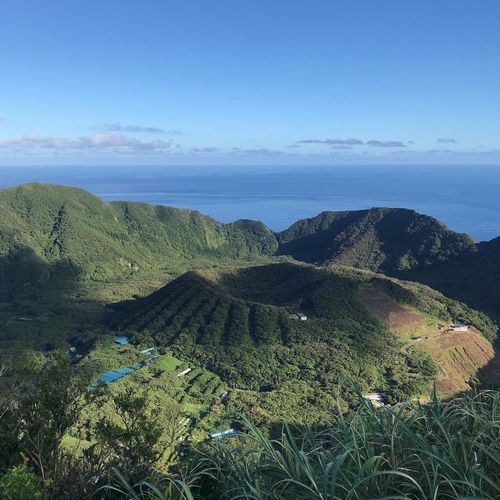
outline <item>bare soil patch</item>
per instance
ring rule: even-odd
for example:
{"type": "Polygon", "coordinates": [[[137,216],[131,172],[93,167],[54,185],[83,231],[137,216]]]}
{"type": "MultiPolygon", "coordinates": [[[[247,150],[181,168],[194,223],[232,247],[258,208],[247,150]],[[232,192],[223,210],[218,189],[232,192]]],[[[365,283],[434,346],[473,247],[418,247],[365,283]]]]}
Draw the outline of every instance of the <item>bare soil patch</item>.
{"type": "Polygon", "coordinates": [[[361,299],[364,305],[371,314],[381,321],[390,329],[403,336],[411,336],[426,331],[428,332],[432,330],[428,325],[428,318],[423,314],[403,306],[399,304],[387,295],[373,287],[369,285],[361,288],[361,299]]]}
{"type": "Polygon", "coordinates": [[[429,338],[426,345],[432,353],[434,358],[444,371],[444,375],[436,383],[438,391],[443,394],[451,394],[469,389],[471,380],[479,379],[492,383],[500,381],[500,358],[490,343],[475,329],[471,329],[467,332],[454,332],[446,333],[436,337],[429,338]]]}

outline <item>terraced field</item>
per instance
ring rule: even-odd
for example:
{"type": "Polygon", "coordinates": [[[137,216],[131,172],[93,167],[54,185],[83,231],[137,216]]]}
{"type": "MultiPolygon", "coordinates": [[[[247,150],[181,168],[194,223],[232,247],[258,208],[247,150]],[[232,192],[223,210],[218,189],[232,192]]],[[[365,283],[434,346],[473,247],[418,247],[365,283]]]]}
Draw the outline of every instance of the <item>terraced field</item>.
{"type": "Polygon", "coordinates": [[[136,339],[153,341],[158,348],[167,346],[180,356],[217,373],[233,387],[262,391],[276,390],[286,383],[298,380],[318,384],[319,391],[333,392],[345,380],[352,380],[367,389],[373,386],[413,387],[413,381],[419,381],[417,364],[408,363],[397,337],[366,309],[360,299],[359,287],[368,278],[362,273],[333,270],[287,263],[240,268],[230,271],[189,272],[146,298],[123,304],[115,319],[118,325],[136,339]],[[290,317],[295,312],[303,312],[308,318],[305,322],[290,317]]]}
{"type": "MultiPolygon", "coordinates": [[[[117,394],[131,387],[138,394],[147,394],[151,405],[160,405],[175,409],[176,415],[174,424],[177,433],[176,442],[181,441],[189,436],[193,440],[205,440],[211,432],[229,423],[221,397],[229,388],[216,374],[178,359],[169,352],[152,356],[140,352],[146,345],[132,345],[118,346],[113,341],[113,337],[102,338],[96,349],[83,358],[75,367],[78,372],[92,374],[94,392],[97,382],[101,380],[100,390],[105,389],[106,394],[117,394]],[[134,370],[130,370],[126,375],[102,385],[103,375],[108,370],[123,371],[134,363],[143,365],[134,370]]],[[[88,420],[93,421],[100,416],[90,406],[82,416],[82,421],[88,420]]],[[[105,405],[104,412],[113,411],[105,405]]],[[[67,443],[71,443],[71,434],[67,443]]]]}
{"type": "Polygon", "coordinates": [[[471,326],[467,332],[446,332],[437,327],[438,323],[451,319],[445,316],[436,317],[417,310],[407,304],[398,303],[393,297],[370,285],[364,285],[361,290],[361,295],[363,302],[369,311],[387,325],[389,329],[402,337],[409,346],[418,344],[423,349],[430,354],[439,367],[439,372],[436,382],[436,390],[443,395],[451,395],[471,388],[471,384],[480,381],[488,384],[498,382],[500,378],[500,359],[491,343],[475,328],[471,326]]]}

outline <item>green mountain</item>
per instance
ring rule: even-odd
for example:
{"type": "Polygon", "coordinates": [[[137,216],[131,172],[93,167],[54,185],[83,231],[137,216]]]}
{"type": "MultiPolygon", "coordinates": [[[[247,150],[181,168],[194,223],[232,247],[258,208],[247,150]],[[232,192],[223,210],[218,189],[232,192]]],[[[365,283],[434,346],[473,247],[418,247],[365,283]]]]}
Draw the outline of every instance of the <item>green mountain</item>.
{"type": "Polygon", "coordinates": [[[475,243],[468,235],[453,232],[438,220],[407,209],[374,208],[369,210],[342,212],[324,212],[315,217],[298,221],[285,231],[277,234],[279,244],[278,253],[292,256],[298,260],[319,264],[335,263],[375,271],[409,280],[425,283],[449,296],[494,315],[500,318],[500,237],[488,242],[475,243]]]}
{"type": "Polygon", "coordinates": [[[160,283],[189,269],[205,268],[215,261],[224,265],[229,261],[268,259],[273,256],[290,256],[297,260],[317,264],[338,264],[381,272],[388,275],[424,282],[448,295],[500,317],[500,239],[477,244],[467,235],[453,232],[436,219],[405,209],[374,208],[369,210],[341,212],[324,212],[315,217],[298,221],[285,231],[274,233],[261,222],[244,220],[224,225],[196,211],[128,202],[103,203],[99,198],[79,189],[43,184],[27,184],[11,189],[0,190],[0,279],[3,285],[0,291],[0,298],[18,298],[24,295],[36,296],[54,289],[68,289],[95,283],[111,287],[124,282],[136,283],[124,293],[132,293],[139,280],[150,283],[153,278],[160,283]]]}
{"type": "Polygon", "coordinates": [[[326,263],[331,262],[366,269],[391,273],[429,265],[447,260],[475,247],[474,241],[466,235],[453,232],[440,222],[433,218],[407,209],[373,208],[368,210],[339,212],[324,212],[315,217],[298,221],[285,231],[277,234],[280,254],[290,255],[299,260],[314,263],[326,263]]]}
{"type": "Polygon", "coordinates": [[[260,222],[242,220],[229,224],[222,224],[195,211],[139,203],[121,202],[103,203],[99,198],[79,189],[45,184],[27,184],[11,189],[0,190],[0,277],[6,286],[2,287],[5,294],[9,289],[13,296],[27,290],[45,289],[50,284],[57,286],[82,281],[117,281],[135,274],[145,275],[174,266],[178,262],[188,262],[196,258],[217,259],[242,259],[273,254],[278,246],[273,233],[260,222]]]}
{"type": "Polygon", "coordinates": [[[426,268],[416,269],[406,273],[401,273],[401,277],[418,281],[424,282],[450,296],[489,313],[500,319],[500,237],[488,242],[481,242],[473,249],[467,251],[445,262],[440,262],[426,268]]]}
{"type": "MultiPolygon", "coordinates": [[[[428,398],[432,384],[447,397],[469,390],[474,381],[494,386],[500,379],[500,359],[493,343],[498,331],[490,313],[500,313],[500,239],[476,244],[470,237],[452,232],[437,220],[409,210],[383,208],[349,212],[327,212],[299,222],[277,234],[259,222],[244,220],[224,225],[195,211],[126,202],[105,203],[83,190],[58,186],[31,184],[0,191],[0,367],[1,437],[7,444],[0,449],[0,496],[14,498],[29,483],[47,495],[54,498],[93,494],[117,466],[124,474],[119,486],[144,476],[157,477],[160,469],[172,474],[186,466],[196,474],[187,483],[162,481],[168,498],[177,496],[171,487],[195,488],[195,497],[218,497],[238,491],[243,497],[263,491],[293,497],[343,494],[358,488],[361,496],[435,495],[494,496],[498,489],[493,480],[498,463],[493,417],[498,414],[498,393],[493,391],[450,403],[411,404],[408,398],[428,398]],[[254,422],[233,440],[214,447],[199,442],[240,431],[242,415],[254,422]],[[376,408],[361,395],[371,392],[388,403],[407,401],[394,408],[376,408]],[[451,444],[444,459],[442,443],[436,441],[436,425],[451,444]],[[479,475],[464,483],[464,463],[473,464],[479,475]],[[419,449],[440,451],[422,465],[419,449]],[[466,331],[451,331],[444,326],[459,322],[469,325],[466,331]],[[470,460],[457,448],[453,436],[468,446],[470,460]],[[118,334],[130,336],[130,343],[120,346],[115,341],[118,334]],[[340,457],[334,468],[349,473],[332,475],[331,458],[340,457]],[[281,428],[282,422],[319,427],[281,428]],[[448,473],[444,490],[440,466],[445,463],[448,473]],[[429,469],[441,474],[436,481],[427,481],[429,469]],[[100,383],[112,374],[124,375],[112,383],[100,383]],[[470,440],[463,440],[464,413],[470,440]],[[202,465],[214,466],[217,474],[208,475],[202,465]],[[282,437],[271,443],[262,431],[282,437]],[[390,456],[400,460],[385,460],[390,441],[390,456]],[[19,465],[19,457],[28,457],[28,463],[19,465]],[[386,478],[404,479],[399,484],[386,478]],[[342,481],[326,484],[333,477],[342,481]]],[[[137,495],[132,491],[123,496],[138,498],[153,487],[148,482],[137,495]]]]}
{"type": "Polygon", "coordinates": [[[115,317],[116,326],[142,344],[153,342],[159,347],[171,347],[177,355],[215,372],[236,387],[265,391],[275,389],[285,383],[300,380],[315,384],[330,391],[345,379],[354,380],[364,388],[387,387],[397,397],[407,397],[425,389],[434,372],[434,366],[427,354],[414,343],[402,340],[370,307],[365,296],[371,291],[386,298],[390,305],[398,301],[406,305],[394,311],[393,318],[399,314],[406,320],[407,306],[419,312],[423,331],[436,332],[436,322],[459,319],[475,325],[488,336],[494,336],[497,330],[488,318],[427,288],[394,283],[371,273],[342,269],[335,270],[287,263],[247,267],[229,271],[188,272],[148,297],[120,304],[115,317]],[[292,316],[298,312],[305,314],[308,320],[301,320],[292,316]]]}

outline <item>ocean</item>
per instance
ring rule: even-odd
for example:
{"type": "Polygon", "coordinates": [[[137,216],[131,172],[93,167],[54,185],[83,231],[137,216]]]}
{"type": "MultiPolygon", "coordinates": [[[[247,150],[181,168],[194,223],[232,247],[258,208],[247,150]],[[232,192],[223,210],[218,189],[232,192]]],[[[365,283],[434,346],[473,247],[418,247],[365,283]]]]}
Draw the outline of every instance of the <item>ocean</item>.
{"type": "Polygon", "coordinates": [[[275,231],[284,229],[299,219],[313,216],[325,210],[351,210],[375,207],[399,207],[410,208],[440,219],[453,230],[467,233],[479,241],[491,239],[500,235],[500,166],[394,166],[350,166],[324,167],[311,166],[297,167],[211,167],[207,166],[151,167],[59,167],[0,167],[0,187],[9,187],[26,182],[46,182],[77,186],[96,194],[106,201],[117,200],[136,201],[195,209],[222,222],[229,222],[242,218],[261,220],[275,231]]]}

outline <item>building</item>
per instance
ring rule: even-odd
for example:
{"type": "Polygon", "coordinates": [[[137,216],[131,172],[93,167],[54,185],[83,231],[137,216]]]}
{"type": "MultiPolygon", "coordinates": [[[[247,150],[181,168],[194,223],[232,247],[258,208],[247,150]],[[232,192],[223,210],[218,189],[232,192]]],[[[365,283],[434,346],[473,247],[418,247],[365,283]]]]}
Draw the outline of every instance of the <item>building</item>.
{"type": "Polygon", "coordinates": [[[191,371],[192,371],[192,368],[188,368],[184,370],[177,374],[178,377],[181,377],[185,375],[191,371]]]}
{"type": "Polygon", "coordinates": [[[211,439],[225,439],[233,437],[237,435],[237,431],[235,429],[231,428],[226,430],[210,434],[211,439]]]}
{"type": "Polygon", "coordinates": [[[306,321],[308,319],[306,315],[302,313],[298,312],[289,315],[289,319],[306,321]]]}
{"type": "Polygon", "coordinates": [[[367,394],[363,395],[364,399],[368,400],[375,406],[384,406],[384,398],[382,393],[374,392],[372,393],[367,394]]]}
{"type": "Polygon", "coordinates": [[[468,325],[462,324],[455,324],[451,326],[452,331],[455,332],[464,332],[468,331],[468,325]]]}

